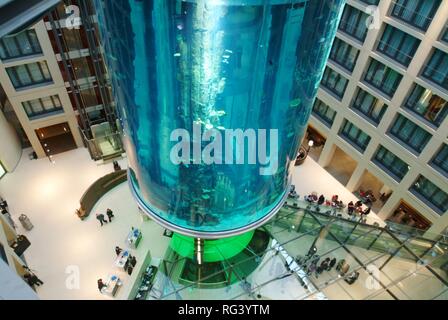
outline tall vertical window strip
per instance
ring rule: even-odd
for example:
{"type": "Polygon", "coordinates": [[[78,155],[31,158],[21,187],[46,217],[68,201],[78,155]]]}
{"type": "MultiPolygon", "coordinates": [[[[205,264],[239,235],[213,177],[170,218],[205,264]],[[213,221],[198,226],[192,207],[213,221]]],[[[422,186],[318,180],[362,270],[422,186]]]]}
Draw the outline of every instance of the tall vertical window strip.
{"type": "Polygon", "coordinates": [[[431,81],[439,85],[448,90],[448,54],[436,48],[430,59],[426,65],[422,74],[422,76],[431,81]]]}
{"type": "Polygon", "coordinates": [[[46,61],[27,64],[6,68],[6,70],[13,85],[17,89],[33,85],[52,82],[52,79],[46,61]]]}
{"type": "Polygon", "coordinates": [[[63,112],[63,108],[60,100],[58,95],[54,95],[47,97],[41,98],[28,101],[22,103],[25,111],[30,119],[34,119],[46,115],[53,114],[63,112]]]}
{"type": "Polygon", "coordinates": [[[16,35],[12,36],[6,36],[0,39],[0,59],[4,60],[33,55],[43,53],[37,37],[35,30],[31,29],[32,30],[26,30],[16,35]]]}
{"type": "Polygon", "coordinates": [[[443,144],[443,145],[438,152],[431,162],[432,166],[441,172],[446,175],[448,175],[448,146],[447,144],[443,144]]]}
{"type": "Polygon", "coordinates": [[[343,41],[338,38],[336,38],[333,45],[330,55],[330,59],[337,63],[348,71],[352,72],[354,68],[359,54],[359,50],[350,45],[343,41]]]}
{"type": "Polygon", "coordinates": [[[387,25],[384,31],[381,39],[378,45],[377,50],[401,64],[408,67],[421,41],[412,36],[390,25],[387,25]]]}
{"type": "Polygon", "coordinates": [[[427,144],[432,135],[402,115],[398,115],[389,132],[392,136],[396,138],[400,141],[404,143],[414,151],[418,153],[422,153],[421,152],[427,144]]]}
{"type": "Polygon", "coordinates": [[[339,29],[345,33],[349,35],[362,42],[365,40],[368,30],[367,25],[369,16],[365,13],[351,6],[346,5],[340,22],[339,29]]]}
{"type": "Polygon", "coordinates": [[[352,123],[349,121],[345,119],[342,126],[339,134],[347,141],[350,143],[360,151],[364,152],[371,139],[371,137],[365,133],[352,123]]]}
{"type": "Polygon", "coordinates": [[[333,93],[339,98],[342,99],[344,95],[348,82],[348,80],[337,72],[328,67],[327,67],[324,73],[323,78],[321,83],[323,87],[324,87],[333,93]]]}
{"type": "Polygon", "coordinates": [[[443,33],[442,32],[441,41],[448,43],[448,26],[446,26],[443,33]]]}
{"type": "Polygon", "coordinates": [[[403,76],[397,72],[381,63],[373,59],[372,59],[369,66],[364,78],[365,81],[385,94],[391,98],[394,94],[398,87],[401,81],[403,76]]]}
{"type": "Polygon", "coordinates": [[[374,156],[372,160],[377,166],[387,173],[398,182],[402,180],[409,170],[410,169],[407,163],[402,160],[391,152],[382,146],[380,146],[374,156]]]}
{"type": "Polygon", "coordinates": [[[413,185],[410,189],[411,192],[435,210],[439,214],[443,214],[448,208],[448,194],[442,190],[428,179],[421,175],[420,175],[413,185]]]}
{"type": "Polygon", "coordinates": [[[336,114],[336,112],[326,104],[317,98],[316,100],[313,107],[313,114],[329,127],[331,128],[332,125],[334,121],[336,114]]]}
{"type": "Polygon", "coordinates": [[[358,91],[354,100],[353,99],[352,108],[360,113],[365,117],[366,117],[374,123],[379,124],[383,116],[386,111],[388,106],[375,97],[358,87],[358,91]]]}
{"type": "Polygon", "coordinates": [[[419,29],[423,31],[427,30],[439,6],[440,6],[441,0],[395,0],[395,3],[391,13],[391,15],[419,29]]]}
{"type": "Polygon", "coordinates": [[[423,87],[419,85],[415,84],[409,96],[405,103],[404,107],[410,110],[431,124],[439,127],[444,120],[448,112],[448,103],[443,99],[434,93],[430,90],[423,87]]]}

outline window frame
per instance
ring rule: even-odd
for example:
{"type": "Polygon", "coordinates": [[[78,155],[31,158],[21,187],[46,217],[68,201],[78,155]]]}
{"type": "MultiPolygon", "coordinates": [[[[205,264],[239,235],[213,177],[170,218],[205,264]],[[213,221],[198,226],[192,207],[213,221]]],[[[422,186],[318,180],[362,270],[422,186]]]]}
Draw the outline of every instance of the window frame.
{"type": "Polygon", "coordinates": [[[400,113],[398,113],[394,120],[391,124],[387,132],[387,134],[393,138],[396,141],[404,143],[406,145],[407,149],[416,154],[421,154],[431,139],[433,135],[400,113]],[[417,130],[425,131],[426,135],[425,142],[421,144],[421,149],[416,149],[409,143],[412,139],[417,130]],[[410,134],[407,141],[396,133],[403,132],[404,127],[409,124],[413,126],[410,134]],[[394,129],[397,122],[401,119],[403,119],[402,122],[397,129],[394,129]]]}
{"type": "Polygon", "coordinates": [[[372,137],[363,131],[357,126],[345,118],[339,130],[338,135],[341,137],[356,149],[363,154],[367,148],[370,143],[372,137]],[[352,138],[349,134],[344,131],[346,131],[351,132],[349,131],[356,130],[356,136],[353,140],[352,138]],[[360,143],[359,137],[364,134],[367,138],[365,143],[360,143]]]}
{"type": "MultiPolygon", "coordinates": [[[[436,212],[438,215],[442,216],[448,210],[448,194],[445,192],[438,186],[429,179],[424,176],[420,174],[408,190],[415,196],[436,212]],[[417,183],[424,184],[424,183],[435,188],[430,195],[422,194],[416,186],[417,183]],[[430,200],[439,193],[445,196],[446,200],[445,203],[447,203],[446,207],[440,207],[435,203],[430,200]]],[[[420,190],[424,190],[423,186],[420,190]]]]}
{"type": "Polygon", "coordinates": [[[5,68],[13,87],[18,90],[38,85],[48,84],[53,83],[53,79],[49,68],[47,63],[44,59],[43,61],[32,62],[30,63],[18,65],[5,68]],[[34,80],[32,71],[29,66],[37,66],[37,68],[41,77],[41,80],[34,80]],[[19,75],[18,70],[20,68],[24,68],[24,70],[29,77],[30,83],[25,83],[23,77],[19,75]],[[46,71],[45,72],[43,66],[45,66],[46,71]],[[46,76],[48,72],[48,78],[46,76]]]}
{"type": "Polygon", "coordinates": [[[411,169],[408,164],[382,145],[379,145],[371,160],[374,164],[396,181],[401,182],[411,169]],[[389,155],[393,157],[393,161],[389,163],[399,163],[404,165],[407,169],[405,173],[393,169],[394,167],[382,161],[386,158],[386,155],[389,155]],[[384,154],[379,159],[380,150],[384,154]]]}

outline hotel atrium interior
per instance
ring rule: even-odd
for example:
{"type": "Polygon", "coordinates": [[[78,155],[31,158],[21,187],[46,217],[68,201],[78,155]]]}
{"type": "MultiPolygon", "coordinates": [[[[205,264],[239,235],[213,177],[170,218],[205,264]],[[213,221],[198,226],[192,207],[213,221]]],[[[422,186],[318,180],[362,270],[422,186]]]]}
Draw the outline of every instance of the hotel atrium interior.
{"type": "Polygon", "coordinates": [[[0,300],[448,300],[448,0],[0,0],[0,300]]]}

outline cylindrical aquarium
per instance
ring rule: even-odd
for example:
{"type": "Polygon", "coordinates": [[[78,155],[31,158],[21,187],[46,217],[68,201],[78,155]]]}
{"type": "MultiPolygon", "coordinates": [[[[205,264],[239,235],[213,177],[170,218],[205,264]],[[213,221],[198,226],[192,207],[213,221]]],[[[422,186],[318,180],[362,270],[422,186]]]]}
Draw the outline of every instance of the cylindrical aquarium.
{"type": "Polygon", "coordinates": [[[209,239],[236,235],[255,228],[268,220],[283,204],[289,189],[290,167],[296,155],[305,130],[343,8],[344,0],[109,0],[105,1],[95,0],[108,68],[125,133],[125,145],[129,162],[129,181],[132,192],[142,209],[167,228],[186,235],[209,239]]]}

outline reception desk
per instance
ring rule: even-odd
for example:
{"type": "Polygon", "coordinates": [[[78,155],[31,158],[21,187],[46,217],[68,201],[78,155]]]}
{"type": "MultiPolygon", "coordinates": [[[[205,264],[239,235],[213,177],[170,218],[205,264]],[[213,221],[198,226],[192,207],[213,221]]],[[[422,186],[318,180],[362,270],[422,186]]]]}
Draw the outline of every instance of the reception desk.
{"type": "Polygon", "coordinates": [[[126,267],[129,259],[130,257],[130,252],[126,250],[123,250],[118,256],[115,261],[114,264],[114,266],[122,270],[126,271],[126,267]]]}
{"type": "Polygon", "coordinates": [[[138,229],[132,229],[129,233],[126,239],[126,242],[129,247],[133,249],[136,249],[138,246],[142,238],[142,232],[138,229]]]}
{"type": "Polygon", "coordinates": [[[118,290],[122,285],[123,284],[121,280],[117,275],[111,274],[110,275],[109,274],[105,283],[106,286],[101,290],[101,293],[113,297],[117,296],[116,295],[118,290]]]}

